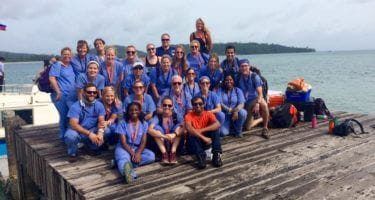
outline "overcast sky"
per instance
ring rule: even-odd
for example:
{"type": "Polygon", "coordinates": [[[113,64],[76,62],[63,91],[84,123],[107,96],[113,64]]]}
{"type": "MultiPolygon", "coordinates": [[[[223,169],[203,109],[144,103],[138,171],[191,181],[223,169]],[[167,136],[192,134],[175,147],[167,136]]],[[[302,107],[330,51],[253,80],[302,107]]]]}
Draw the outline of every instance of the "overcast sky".
{"type": "Polygon", "coordinates": [[[247,0],[114,0],[1,0],[0,13],[0,24],[7,24],[7,31],[0,31],[0,51],[57,54],[62,47],[69,46],[75,49],[76,41],[80,39],[86,39],[91,45],[95,38],[100,37],[110,44],[126,45],[133,44],[140,50],[145,51],[145,45],[150,42],[160,45],[160,35],[165,32],[171,33],[172,43],[188,43],[189,34],[195,30],[195,20],[199,17],[203,18],[212,35],[213,42],[243,42],[274,43],[289,46],[314,48],[319,51],[334,50],[352,50],[375,49],[375,0],[281,0],[277,1],[265,0],[261,1],[247,0]]]}

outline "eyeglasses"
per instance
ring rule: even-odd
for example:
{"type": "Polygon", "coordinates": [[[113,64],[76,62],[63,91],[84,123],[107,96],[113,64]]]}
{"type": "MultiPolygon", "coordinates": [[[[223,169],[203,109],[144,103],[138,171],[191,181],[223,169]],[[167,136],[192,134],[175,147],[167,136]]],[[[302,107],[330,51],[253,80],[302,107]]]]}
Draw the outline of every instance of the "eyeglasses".
{"type": "Polygon", "coordinates": [[[130,54],[135,54],[135,51],[128,51],[125,53],[130,54]]]}
{"type": "Polygon", "coordinates": [[[187,73],[187,75],[195,75],[195,73],[193,72],[191,73],[187,73]]]}
{"type": "Polygon", "coordinates": [[[201,85],[209,85],[211,83],[209,82],[200,82],[201,85]]]}
{"type": "Polygon", "coordinates": [[[143,67],[134,67],[133,70],[143,70],[143,67]]]}
{"type": "Polygon", "coordinates": [[[181,82],[174,82],[171,84],[176,85],[181,85],[183,83],[181,82]]]}
{"type": "Polygon", "coordinates": [[[172,108],[174,106],[171,104],[163,104],[163,107],[166,108],[172,108]]]}
{"type": "Polygon", "coordinates": [[[151,51],[155,50],[155,48],[148,48],[147,51],[151,51]]]}
{"type": "Polygon", "coordinates": [[[143,89],[143,86],[133,86],[133,89],[143,89]]]}
{"type": "Polygon", "coordinates": [[[164,38],[160,40],[165,41],[169,41],[171,39],[167,39],[165,38],[164,40],[164,38]]]}
{"type": "Polygon", "coordinates": [[[189,46],[192,48],[198,48],[198,46],[189,46]]]}
{"type": "Polygon", "coordinates": [[[97,93],[97,91],[86,91],[87,94],[92,95],[96,95],[97,93]]]}
{"type": "Polygon", "coordinates": [[[203,102],[196,102],[198,103],[193,103],[193,106],[203,106],[203,102]]]}

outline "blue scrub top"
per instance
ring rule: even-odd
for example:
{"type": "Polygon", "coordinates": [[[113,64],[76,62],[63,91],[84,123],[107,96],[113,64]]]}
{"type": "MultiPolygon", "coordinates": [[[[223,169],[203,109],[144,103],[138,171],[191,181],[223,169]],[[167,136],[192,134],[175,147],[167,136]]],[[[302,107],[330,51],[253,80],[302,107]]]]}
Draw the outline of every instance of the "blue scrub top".
{"type": "Polygon", "coordinates": [[[177,75],[177,73],[174,69],[170,68],[170,70],[164,74],[163,73],[162,69],[154,68],[156,69],[153,69],[150,75],[151,84],[152,83],[154,83],[156,85],[159,95],[162,95],[165,91],[171,87],[171,80],[173,76],[173,75],[177,75]]]}
{"type": "Polygon", "coordinates": [[[178,127],[182,126],[184,122],[184,118],[177,114],[177,119],[175,124],[173,121],[173,119],[171,119],[171,122],[167,124],[164,125],[168,125],[168,127],[162,126],[160,124],[158,115],[153,116],[150,122],[150,126],[151,124],[158,125],[164,130],[165,133],[167,128],[169,129],[169,133],[175,132],[178,127]]]}
{"type": "MultiPolygon", "coordinates": [[[[112,114],[116,114],[118,115],[122,113],[122,103],[120,102],[117,104],[113,103],[111,106],[111,107],[110,111],[105,110],[106,114],[105,115],[105,119],[106,121],[109,120],[112,114]]],[[[102,100],[100,99],[98,100],[104,105],[102,100]]]]}
{"type": "Polygon", "coordinates": [[[222,88],[220,88],[217,92],[218,97],[219,97],[221,102],[226,106],[230,108],[235,108],[238,104],[245,103],[245,99],[242,90],[236,87],[234,87],[229,93],[222,88]]]}
{"type": "Polygon", "coordinates": [[[104,76],[97,74],[97,76],[93,82],[91,82],[88,80],[87,73],[81,73],[77,76],[76,81],[76,88],[82,89],[83,88],[89,83],[93,83],[96,87],[99,91],[100,90],[104,89],[105,79],[104,81],[104,76]]]}
{"type": "Polygon", "coordinates": [[[112,81],[109,80],[109,76],[107,71],[106,68],[106,62],[103,62],[100,67],[100,74],[104,76],[105,80],[105,86],[116,86],[116,84],[120,78],[122,73],[123,73],[123,66],[121,62],[117,61],[115,61],[114,65],[113,76],[112,81]]]}
{"type": "Polygon", "coordinates": [[[208,59],[202,56],[202,55],[200,52],[198,55],[194,56],[190,53],[187,55],[187,59],[189,63],[189,66],[195,70],[197,81],[200,76],[201,71],[203,71],[206,66],[208,62],[208,59]]]}
{"type": "MultiPolygon", "coordinates": [[[[133,64],[133,63],[128,63],[130,62],[126,59],[125,58],[122,62],[123,67],[124,79],[128,76],[134,72],[132,72],[133,64]]],[[[138,58],[137,57],[134,63],[136,62],[139,62],[143,63],[143,61],[138,58]]],[[[146,73],[145,71],[146,71],[145,69],[144,72],[142,73],[146,73]]]]}
{"type": "Polygon", "coordinates": [[[234,59],[234,61],[233,65],[229,65],[229,64],[227,60],[228,59],[223,60],[221,64],[220,64],[222,69],[223,69],[224,74],[232,74],[236,76],[239,72],[239,60],[236,56],[234,59]]]}
{"type": "MultiPolygon", "coordinates": [[[[133,94],[134,92],[132,88],[134,84],[135,80],[135,76],[134,74],[130,74],[130,75],[126,77],[127,78],[123,80],[122,84],[122,88],[128,89],[128,94],[133,94]]],[[[150,84],[150,79],[146,74],[142,74],[141,76],[141,80],[143,83],[144,87],[148,87],[150,84]]]]}
{"type": "Polygon", "coordinates": [[[207,111],[215,109],[217,105],[221,103],[220,99],[214,92],[210,91],[209,90],[207,98],[203,97],[200,91],[196,96],[200,96],[204,99],[205,103],[205,110],[207,111]]]}
{"type": "Polygon", "coordinates": [[[165,50],[162,46],[158,47],[156,49],[156,55],[160,57],[161,57],[166,54],[167,54],[172,57],[174,56],[175,52],[175,47],[171,46],[170,45],[169,49],[165,50]]]}
{"type": "MultiPolygon", "coordinates": [[[[143,103],[139,102],[140,103],[142,104],[142,113],[143,111],[146,115],[147,114],[151,112],[153,112],[157,109],[156,108],[155,104],[152,98],[149,94],[144,94],[144,99],[143,103]]],[[[124,102],[123,107],[123,112],[126,112],[127,109],[126,109],[129,104],[135,101],[134,99],[136,95],[132,94],[128,96],[127,96],[124,102]]]]}
{"type": "Polygon", "coordinates": [[[255,77],[255,87],[253,86],[253,82],[251,79],[251,75],[252,74],[248,75],[246,79],[245,79],[243,75],[241,75],[239,76],[238,87],[243,91],[246,102],[249,103],[253,101],[254,99],[258,97],[258,93],[256,92],[256,88],[260,87],[263,84],[258,74],[255,77]]]}
{"type": "Polygon", "coordinates": [[[192,109],[191,100],[192,98],[193,97],[188,94],[187,96],[182,90],[181,96],[182,94],[180,103],[178,103],[177,97],[174,95],[172,89],[168,89],[162,94],[160,99],[157,105],[158,107],[162,107],[161,103],[164,97],[167,96],[171,97],[173,102],[174,112],[178,114],[176,115],[183,117],[185,115],[187,110],[192,109]]]}
{"type": "Polygon", "coordinates": [[[68,112],[67,117],[70,118],[79,119],[79,124],[86,129],[91,129],[97,127],[98,123],[98,118],[101,116],[105,117],[105,110],[103,104],[99,101],[94,101],[96,102],[92,105],[86,105],[81,101],[76,101],[71,107],[68,112]]]}
{"type": "Polygon", "coordinates": [[[201,70],[200,77],[205,76],[209,77],[210,81],[210,89],[214,88],[215,87],[222,82],[224,78],[223,76],[224,76],[222,71],[216,68],[212,74],[210,70],[207,65],[207,67],[202,71],[201,70]]]}
{"type": "Polygon", "coordinates": [[[192,97],[196,96],[200,91],[200,89],[198,83],[195,82],[194,87],[192,88],[189,87],[187,83],[184,83],[183,88],[183,92],[184,90],[185,95],[188,95],[192,97]]]}
{"type": "MultiPolygon", "coordinates": [[[[56,78],[58,86],[60,90],[63,95],[72,97],[76,97],[75,78],[75,74],[73,70],[73,67],[69,64],[68,66],[64,67],[61,62],[56,62],[56,63],[52,65],[49,74],[50,78],[52,76],[56,78]]],[[[55,91],[52,92],[55,93],[55,91]]]]}
{"type": "Polygon", "coordinates": [[[134,133],[137,129],[136,124],[135,124],[128,122],[127,123],[124,119],[120,121],[116,128],[115,132],[121,135],[125,135],[127,144],[128,144],[132,146],[138,146],[141,144],[143,135],[146,134],[147,134],[148,128],[148,124],[149,123],[145,122],[138,121],[138,130],[135,135],[134,142],[133,141],[132,137],[134,133]]]}
{"type": "Polygon", "coordinates": [[[85,57],[84,59],[80,59],[78,55],[73,56],[71,62],[71,64],[74,70],[75,75],[78,76],[80,72],[81,73],[86,73],[87,69],[87,65],[90,61],[95,60],[95,57],[92,55],[88,53],[85,57]]]}

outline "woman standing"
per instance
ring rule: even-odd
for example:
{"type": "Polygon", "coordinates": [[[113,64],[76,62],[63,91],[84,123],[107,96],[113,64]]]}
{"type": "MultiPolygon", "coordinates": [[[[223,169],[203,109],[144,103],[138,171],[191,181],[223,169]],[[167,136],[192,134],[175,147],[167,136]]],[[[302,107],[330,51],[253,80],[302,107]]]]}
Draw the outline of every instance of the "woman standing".
{"type": "Polygon", "coordinates": [[[143,121],[141,104],[137,102],[132,102],[127,108],[125,119],[121,120],[117,126],[116,131],[119,135],[119,141],[115,149],[115,158],[117,165],[119,173],[124,177],[126,183],[131,183],[134,178],[136,178],[136,174],[133,168],[139,166],[145,165],[151,163],[155,161],[155,154],[151,151],[145,148],[147,140],[147,134],[148,126],[147,122],[143,121]]]}
{"type": "Polygon", "coordinates": [[[234,132],[234,137],[242,137],[242,129],[247,116],[247,112],[244,108],[245,99],[243,93],[241,89],[237,87],[235,87],[234,76],[233,74],[226,74],[224,81],[224,86],[217,91],[217,94],[221,100],[221,107],[225,115],[225,120],[220,129],[221,136],[225,136],[229,134],[231,126],[233,124],[234,132]]]}
{"type": "Polygon", "coordinates": [[[210,32],[209,31],[205,26],[205,25],[204,21],[200,18],[199,17],[196,21],[196,31],[190,34],[190,42],[194,40],[196,40],[199,42],[200,48],[200,52],[208,56],[213,46],[210,32]]]}
{"type": "Polygon", "coordinates": [[[179,75],[183,78],[184,78],[186,74],[186,70],[188,69],[189,65],[187,61],[187,60],[184,47],[180,45],[177,45],[175,49],[175,54],[172,59],[172,68],[176,70],[178,74],[179,75]]]}
{"type": "Polygon", "coordinates": [[[78,99],[82,99],[83,88],[89,83],[93,83],[96,87],[98,91],[98,96],[99,98],[102,97],[102,93],[101,93],[104,88],[105,82],[105,77],[100,74],[98,74],[99,70],[99,63],[95,61],[91,61],[88,63],[87,72],[88,73],[80,73],[77,78],[76,81],[76,85],[78,97],[78,99]]]}
{"type": "Polygon", "coordinates": [[[67,114],[70,107],[77,99],[75,84],[75,74],[73,68],[71,64],[72,52],[69,47],[66,47],[61,50],[61,61],[56,63],[52,65],[49,74],[49,78],[53,91],[51,94],[51,99],[57,110],[59,114],[59,124],[60,132],[59,137],[62,142],[64,142],[64,136],[68,125],[67,120],[67,114]]]}
{"type": "Polygon", "coordinates": [[[189,63],[190,67],[194,68],[195,71],[197,75],[197,77],[196,81],[198,81],[199,76],[200,78],[200,73],[205,67],[207,65],[208,57],[203,56],[199,51],[200,47],[199,46],[199,42],[196,40],[194,40],[190,42],[190,52],[187,56],[187,59],[189,63]]]}

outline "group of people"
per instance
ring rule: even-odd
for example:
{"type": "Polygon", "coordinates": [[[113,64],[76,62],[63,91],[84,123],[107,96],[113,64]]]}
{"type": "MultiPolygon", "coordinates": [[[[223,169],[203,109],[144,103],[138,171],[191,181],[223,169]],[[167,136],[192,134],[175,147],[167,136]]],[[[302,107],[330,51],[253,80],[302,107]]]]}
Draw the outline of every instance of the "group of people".
{"type": "Polygon", "coordinates": [[[81,145],[90,152],[97,153],[115,144],[114,160],[120,174],[124,176],[126,182],[130,183],[136,176],[134,167],[154,162],[156,155],[160,155],[160,162],[167,164],[177,163],[176,155],[187,152],[196,155],[198,169],[206,168],[206,150],[210,149],[212,156],[212,166],[217,167],[222,166],[221,156],[222,152],[220,141],[222,137],[232,134],[241,139],[243,129],[247,130],[263,122],[262,136],[268,139],[268,107],[262,93],[262,82],[259,76],[252,72],[249,60],[236,58],[235,46],[226,46],[226,59],[220,63],[219,58],[212,50],[211,36],[200,17],[196,22],[196,31],[190,34],[190,52],[186,53],[182,45],[170,46],[170,35],[166,33],[161,35],[161,47],[156,47],[153,43],[146,44],[147,56],[143,59],[138,58],[135,45],[126,46],[126,55],[124,59],[119,58],[115,47],[106,45],[103,39],[95,39],[94,44],[97,54],[93,55],[89,54],[89,44],[84,40],[78,40],[77,45],[77,54],[73,55],[72,50],[68,47],[62,48],[60,61],[54,63],[50,69],[49,78],[53,90],[51,98],[60,115],[59,126],[60,130],[59,137],[66,144],[69,157],[76,157],[81,145]]]}

